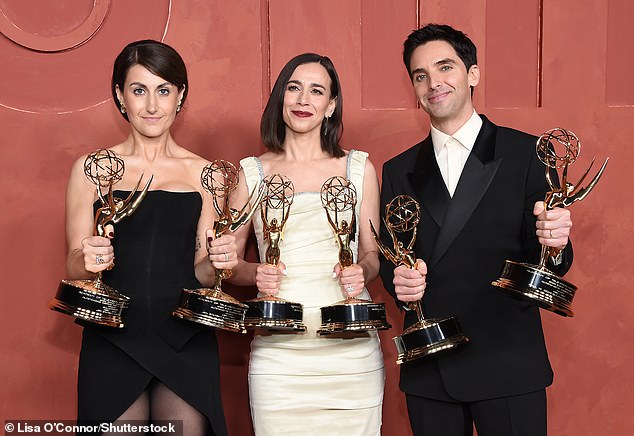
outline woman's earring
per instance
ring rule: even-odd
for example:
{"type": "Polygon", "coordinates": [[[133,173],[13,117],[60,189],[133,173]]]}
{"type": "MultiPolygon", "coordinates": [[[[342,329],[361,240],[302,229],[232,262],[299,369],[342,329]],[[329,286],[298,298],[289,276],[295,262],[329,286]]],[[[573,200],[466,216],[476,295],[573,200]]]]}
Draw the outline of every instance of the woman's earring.
{"type": "Polygon", "coordinates": [[[181,107],[182,102],[180,100],[177,105],[176,110],[177,113],[180,112],[182,105],[181,107]]]}
{"type": "Polygon", "coordinates": [[[123,115],[124,114],[126,113],[126,109],[125,105],[121,102],[119,102],[120,106],[120,111],[123,115]]]}
{"type": "Polygon", "coordinates": [[[324,128],[323,129],[323,136],[327,136],[328,130],[328,126],[329,116],[325,116],[323,124],[324,128]]]}

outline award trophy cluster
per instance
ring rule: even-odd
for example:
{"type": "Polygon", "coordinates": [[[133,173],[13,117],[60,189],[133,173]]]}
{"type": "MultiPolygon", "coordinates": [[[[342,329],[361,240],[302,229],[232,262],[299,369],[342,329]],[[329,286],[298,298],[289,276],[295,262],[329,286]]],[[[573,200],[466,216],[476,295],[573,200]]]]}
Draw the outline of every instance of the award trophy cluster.
{"type": "MultiPolygon", "coordinates": [[[[260,204],[260,208],[264,239],[268,244],[265,254],[265,260],[266,264],[277,267],[280,259],[280,242],[283,238],[283,230],[289,215],[294,196],[294,187],[291,181],[281,174],[275,174],[264,178],[264,196],[260,204]]],[[[245,319],[245,327],[250,330],[267,330],[271,332],[306,332],[306,326],[302,323],[303,317],[303,306],[272,295],[255,298],[246,302],[248,307],[245,319]]]]}
{"type": "MultiPolygon", "coordinates": [[[[87,280],[61,280],[55,297],[47,304],[50,309],[69,315],[94,324],[111,327],[120,328],[125,327],[125,314],[130,302],[130,298],[105,284],[102,279],[102,272],[97,272],[95,279],[87,280]]],[[[117,224],[130,215],[136,210],[144,198],[151,183],[153,177],[150,177],[141,192],[134,198],[138,191],[143,175],[139,180],[134,188],[125,200],[119,199],[113,195],[113,185],[122,179],[125,170],[124,161],[110,150],[101,149],[88,155],[84,163],[84,174],[96,187],[96,192],[101,204],[95,215],[93,235],[105,237],[107,226],[117,224]],[[107,188],[107,195],[103,195],[102,188],[107,188]]]]}
{"type": "MultiPolygon", "coordinates": [[[[246,333],[244,322],[247,306],[221,290],[222,280],[231,277],[231,270],[220,269],[215,271],[215,283],[213,288],[183,289],[178,308],[171,313],[175,317],[204,325],[229,331],[246,333]]],[[[215,160],[203,168],[201,175],[201,185],[212,197],[213,206],[218,216],[218,220],[214,222],[213,228],[214,238],[218,238],[228,230],[234,232],[240,227],[248,222],[255,210],[255,204],[259,203],[263,194],[263,190],[260,185],[252,191],[247,202],[240,211],[229,207],[229,196],[238,187],[239,177],[237,169],[232,163],[224,160],[215,160]]]]}
{"type": "MultiPolygon", "coordinates": [[[[563,316],[574,316],[571,306],[577,287],[555,274],[546,267],[549,258],[556,258],[560,250],[543,245],[539,265],[506,261],[500,278],[491,283],[504,291],[518,298],[532,303],[542,308],[563,316]]],[[[537,156],[545,164],[546,180],[551,190],[546,195],[545,199],[546,209],[551,210],[556,207],[567,207],[577,201],[583,200],[597,184],[607,166],[608,158],[589,184],[583,188],[579,186],[587,176],[594,163],[594,159],[588,168],[577,183],[573,184],[568,181],[568,166],[575,162],[580,152],[580,140],[571,132],[560,128],[556,128],[548,131],[539,137],[536,146],[537,156]],[[557,175],[558,181],[553,180],[553,175],[551,171],[557,175]]]]}
{"type": "MultiPolygon", "coordinates": [[[[334,176],[325,181],[321,189],[321,200],[327,216],[328,221],[335,234],[339,250],[338,256],[340,266],[344,269],[350,267],[354,262],[353,253],[350,247],[350,242],[354,240],[356,226],[355,209],[357,201],[356,187],[347,179],[340,176],[334,176]]],[[[317,334],[324,335],[342,335],[362,333],[372,330],[383,330],[388,329],[392,326],[387,322],[384,304],[356,298],[349,297],[332,305],[320,308],[322,324],[317,334]]]]}
{"type": "MultiPolygon", "coordinates": [[[[460,327],[455,317],[451,317],[439,319],[425,319],[423,314],[421,300],[408,304],[409,308],[415,310],[418,321],[404,330],[402,334],[393,338],[398,352],[397,365],[445,350],[453,349],[464,343],[468,342],[468,338],[462,334],[460,327]]],[[[393,199],[386,205],[384,223],[393,243],[393,250],[383,244],[371,222],[371,229],[380,252],[396,266],[404,265],[410,268],[416,268],[416,257],[412,249],[416,239],[417,228],[420,218],[420,206],[416,200],[406,195],[399,195],[393,199]],[[411,233],[410,241],[406,246],[398,239],[397,234],[406,234],[411,233]]]]}

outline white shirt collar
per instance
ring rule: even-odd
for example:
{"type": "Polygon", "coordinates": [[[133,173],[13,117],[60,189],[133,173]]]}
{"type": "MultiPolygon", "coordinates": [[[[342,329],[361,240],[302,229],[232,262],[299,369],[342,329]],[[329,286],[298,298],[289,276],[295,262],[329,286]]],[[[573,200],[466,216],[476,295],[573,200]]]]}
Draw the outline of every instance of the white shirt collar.
{"type": "Polygon", "coordinates": [[[435,128],[432,124],[431,129],[431,136],[434,150],[437,157],[450,136],[460,142],[467,150],[471,151],[475,143],[477,137],[482,126],[483,122],[481,118],[474,109],[474,110],[470,118],[452,135],[448,135],[435,128]]]}

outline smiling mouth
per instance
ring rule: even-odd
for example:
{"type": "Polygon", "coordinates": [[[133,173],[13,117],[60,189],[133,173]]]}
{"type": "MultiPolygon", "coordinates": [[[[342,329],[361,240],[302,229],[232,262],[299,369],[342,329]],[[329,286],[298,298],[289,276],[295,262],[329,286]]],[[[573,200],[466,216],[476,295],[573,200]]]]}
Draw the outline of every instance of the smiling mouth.
{"type": "Polygon", "coordinates": [[[435,103],[444,100],[449,94],[448,90],[447,92],[443,92],[432,95],[427,97],[427,100],[431,103],[435,103]]]}
{"type": "Polygon", "coordinates": [[[293,114],[299,117],[304,118],[311,117],[313,114],[309,112],[301,111],[292,111],[293,114]]]}

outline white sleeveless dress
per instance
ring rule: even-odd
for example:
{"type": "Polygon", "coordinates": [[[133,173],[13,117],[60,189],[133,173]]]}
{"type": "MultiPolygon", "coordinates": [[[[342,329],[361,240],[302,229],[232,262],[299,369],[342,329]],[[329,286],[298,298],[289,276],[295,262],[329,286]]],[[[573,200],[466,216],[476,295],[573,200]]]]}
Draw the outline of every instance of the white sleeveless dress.
{"type": "MultiPolygon", "coordinates": [[[[320,308],[342,300],[343,296],[337,279],[332,278],[333,267],[338,261],[338,248],[334,232],[328,223],[319,192],[301,192],[295,194],[280,246],[281,260],[287,267],[287,276],[283,278],[278,296],[287,300],[304,304],[303,321],[307,328],[306,333],[290,334],[256,335],[252,341],[249,369],[249,388],[251,412],[255,432],[257,436],[277,435],[380,435],[384,381],[384,365],[378,335],[372,331],[368,337],[343,339],[320,336],[316,333],[321,323],[320,308]]],[[[367,153],[353,150],[348,153],[347,176],[357,190],[357,218],[362,198],[363,177],[367,153]]],[[[240,161],[250,191],[264,177],[261,162],[254,156],[240,161]]],[[[263,238],[261,216],[254,213],[253,223],[257,239],[260,259],[264,259],[267,245],[263,238]]],[[[357,260],[359,242],[352,242],[351,247],[357,260]]],[[[371,299],[366,288],[359,298],[371,299]]]]}

